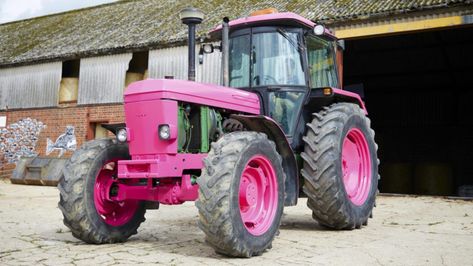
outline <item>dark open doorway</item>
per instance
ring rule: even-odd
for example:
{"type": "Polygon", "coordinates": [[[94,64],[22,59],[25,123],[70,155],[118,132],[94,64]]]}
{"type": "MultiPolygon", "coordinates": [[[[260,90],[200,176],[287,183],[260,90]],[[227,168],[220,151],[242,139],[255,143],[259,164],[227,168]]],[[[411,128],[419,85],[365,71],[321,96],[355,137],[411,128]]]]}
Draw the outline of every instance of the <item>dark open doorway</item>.
{"type": "Polygon", "coordinates": [[[344,66],[345,84],[363,84],[365,100],[379,146],[381,180],[380,187],[381,192],[468,196],[473,185],[473,87],[473,27],[468,27],[352,40],[346,41],[345,61],[344,66]]]}

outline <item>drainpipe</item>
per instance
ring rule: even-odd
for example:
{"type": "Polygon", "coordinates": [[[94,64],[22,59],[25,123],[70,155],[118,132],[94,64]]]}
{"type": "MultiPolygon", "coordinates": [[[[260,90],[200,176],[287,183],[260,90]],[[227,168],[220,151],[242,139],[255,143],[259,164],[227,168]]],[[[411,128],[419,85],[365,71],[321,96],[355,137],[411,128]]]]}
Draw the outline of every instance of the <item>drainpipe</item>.
{"type": "Polygon", "coordinates": [[[222,27],[222,68],[223,86],[229,87],[229,20],[228,16],[223,18],[222,27]]]}
{"type": "Polygon", "coordinates": [[[195,81],[195,37],[196,25],[201,23],[203,21],[204,15],[202,11],[196,8],[188,7],[180,11],[180,18],[183,24],[188,25],[188,81],[195,81]]]}

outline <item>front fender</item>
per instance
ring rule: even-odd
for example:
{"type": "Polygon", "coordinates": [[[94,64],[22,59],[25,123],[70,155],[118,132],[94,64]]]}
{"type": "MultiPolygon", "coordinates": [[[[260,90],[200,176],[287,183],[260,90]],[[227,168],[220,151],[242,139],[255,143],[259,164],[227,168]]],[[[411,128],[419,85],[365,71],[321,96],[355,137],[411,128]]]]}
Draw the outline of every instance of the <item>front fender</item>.
{"type": "Polygon", "coordinates": [[[101,124],[101,126],[111,132],[115,135],[117,134],[118,129],[127,127],[125,123],[116,123],[114,124],[101,124]]]}
{"type": "Polygon", "coordinates": [[[280,154],[282,158],[282,166],[286,175],[285,186],[285,206],[292,206],[296,205],[299,194],[299,175],[295,156],[282,130],[276,122],[270,118],[262,115],[231,115],[231,118],[235,119],[242,123],[245,128],[252,131],[261,132],[266,134],[268,138],[275,142],[277,150],[280,154]]]}

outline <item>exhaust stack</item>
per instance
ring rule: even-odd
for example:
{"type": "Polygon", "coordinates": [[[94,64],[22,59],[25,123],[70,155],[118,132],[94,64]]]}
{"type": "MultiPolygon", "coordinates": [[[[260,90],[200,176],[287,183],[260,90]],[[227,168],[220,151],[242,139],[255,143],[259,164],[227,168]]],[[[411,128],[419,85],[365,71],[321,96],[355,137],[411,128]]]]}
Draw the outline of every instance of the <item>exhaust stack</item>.
{"type": "Polygon", "coordinates": [[[222,70],[223,86],[229,87],[229,20],[228,16],[223,18],[222,27],[222,70]]]}
{"type": "Polygon", "coordinates": [[[196,25],[201,23],[203,21],[204,15],[202,11],[196,8],[188,7],[180,11],[180,18],[183,24],[188,25],[188,81],[195,81],[195,37],[196,25]]]}

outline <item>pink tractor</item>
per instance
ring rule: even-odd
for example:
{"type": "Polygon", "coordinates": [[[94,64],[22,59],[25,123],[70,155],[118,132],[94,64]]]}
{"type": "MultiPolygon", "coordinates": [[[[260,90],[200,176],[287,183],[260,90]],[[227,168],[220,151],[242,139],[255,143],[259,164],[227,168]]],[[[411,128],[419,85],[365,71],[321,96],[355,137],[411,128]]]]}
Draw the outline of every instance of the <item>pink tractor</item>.
{"type": "Polygon", "coordinates": [[[222,50],[222,66],[223,86],[195,82],[195,26],[203,20],[202,12],[189,7],[181,12],[181,20],[189,26],[189,80],[152,79],[131,83],[124,95],[125,124],[103,125],[117,136],[112,139],[99,139],[88,142],[75,152],[67,163],[59,184],[60,196],[59,206],[63,214],[65,224],[76,238],[95,244],[122,242],[137,232],[147,209],[157,209],[160,204],[172,205],[195,200],[199,213],[198,225],[206,235],[206,242],[218,252],[229,256],[248,257],[259,255],[270,247],[279,227],[284,206],[295,206],[299,197],[308,197],[307,204],[317,222],[331,229],[354,229],[366,225],[374,207],[379,176],[378,171],[377,147],[364,104],[358,95],[341,89],[341,59],[343,42],[339,41],[324,27],[293,13],[279,13],[273,9],[257,12],[248,17],[230,21],[226,18],[211,33],[212,39],[222,41],[219,47],[203,43],[201,51],[211,53],[216,48],[222,50]]]}

